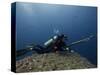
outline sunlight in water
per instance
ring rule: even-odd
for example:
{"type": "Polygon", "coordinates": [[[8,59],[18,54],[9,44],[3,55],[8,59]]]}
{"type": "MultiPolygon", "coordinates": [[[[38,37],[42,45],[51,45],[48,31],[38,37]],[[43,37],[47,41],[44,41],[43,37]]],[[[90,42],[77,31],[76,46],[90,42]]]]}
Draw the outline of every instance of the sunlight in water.
{"type": "Polygon", "coordinates": [[[33,13],[32,5],[27,3],[23,3],[22,5],[21,3],[22,10],[23,10],[28,13],[28,15],[33,13]]]}

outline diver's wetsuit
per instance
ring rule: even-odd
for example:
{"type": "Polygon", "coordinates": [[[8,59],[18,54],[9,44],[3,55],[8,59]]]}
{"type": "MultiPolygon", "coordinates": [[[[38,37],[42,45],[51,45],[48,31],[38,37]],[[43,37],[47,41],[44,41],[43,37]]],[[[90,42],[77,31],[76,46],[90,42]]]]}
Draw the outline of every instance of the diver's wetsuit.
{"type": "Polygon", "coordinates": [[[64,35],[60,36],[57,37],[59,37],[55,43],[54,44],[54,49],[53,47],[54,51],[62,51],[63,50],[62,47],[66,46],[66,43],[64,41],[64,35]]]}
{"type": "Polygon", "coordinates": [[[44,53],[45,52],[45,48],[39,45],[36,45],[33,50],[34,50],[38,53],[44,53]]]}

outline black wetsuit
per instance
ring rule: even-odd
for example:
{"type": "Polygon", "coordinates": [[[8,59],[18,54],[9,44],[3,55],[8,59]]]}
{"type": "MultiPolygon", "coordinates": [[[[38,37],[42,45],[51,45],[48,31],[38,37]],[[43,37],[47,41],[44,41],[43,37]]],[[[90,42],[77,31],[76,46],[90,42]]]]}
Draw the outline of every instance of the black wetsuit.
{"type": "Polygon", "coordinates": [[[59,36],[59,37],[55,43],[54,44],[54,51],[62,51],[64,49],[62,47],[66,46],[66,42],[65,44],[63,37],[59,36]]]}

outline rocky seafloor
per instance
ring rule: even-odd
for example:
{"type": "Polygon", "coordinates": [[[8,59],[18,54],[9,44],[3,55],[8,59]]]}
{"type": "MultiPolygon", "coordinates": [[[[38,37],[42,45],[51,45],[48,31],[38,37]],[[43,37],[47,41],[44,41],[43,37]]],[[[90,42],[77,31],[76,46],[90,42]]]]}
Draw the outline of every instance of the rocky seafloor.
{"type": "Polygon", "coordinates": [[[64,52],[61,52],[57,53],[51,53],[37,54],[33,54],[32,56],[28,56],[23,59],[16,61],[16,72],[20,73],[21,72],[31,72],[46,71],[50,71],[59,70],[63,70],[78,69],[82,69],[93,68],[97,67],[94,65],[90,63],[92,62],[90,62],[85,58],[81,56],[77,53],[76,52],[70,53],[64,52]]]}

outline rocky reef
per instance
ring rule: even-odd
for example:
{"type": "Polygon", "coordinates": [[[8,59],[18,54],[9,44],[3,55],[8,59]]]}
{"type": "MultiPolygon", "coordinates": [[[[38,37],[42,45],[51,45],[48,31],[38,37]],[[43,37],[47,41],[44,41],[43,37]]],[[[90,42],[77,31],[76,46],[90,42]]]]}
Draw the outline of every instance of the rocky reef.
{"type": "Polygon", "coordinates": [[[56,53],[50,53],[38,54],[34,54],[31,56],[26,57],[23,59],[16,61],[16,72],[20,73],[21,72],[32,72],[47,71],[62,70],[79,69],[84,69],[91,68],[95,68],[96,66],[92,64],[85,58],[81,56],[77,53],[75,52],[71,53],[65,52],[60,52],[56,53]]]}

